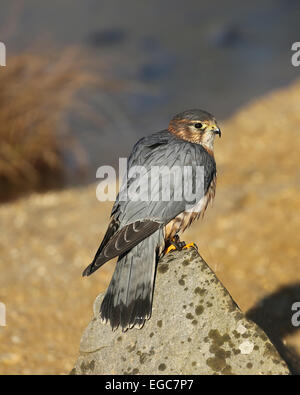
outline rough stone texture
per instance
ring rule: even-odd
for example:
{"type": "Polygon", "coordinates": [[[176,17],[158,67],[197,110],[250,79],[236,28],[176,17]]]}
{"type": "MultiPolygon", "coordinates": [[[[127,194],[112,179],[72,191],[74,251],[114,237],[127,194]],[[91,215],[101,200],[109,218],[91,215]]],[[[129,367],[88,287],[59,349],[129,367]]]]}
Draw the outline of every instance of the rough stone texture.
{"type": "Polygon", "coordinates": [[[173,252],[164,257],[158,265],[152,317],[141,330],[135,329],[122,333],[120,329],[114,332],[97,318],[100,304],[103,296],[99,295],[95,300],[94,309],[95,316],[85,331],[81,340],[79,357],[71,373],[76,374],[289,374],[288,368],[266,335],[256,324],[245,318],[229,294],[195,249],[173,252]]]}

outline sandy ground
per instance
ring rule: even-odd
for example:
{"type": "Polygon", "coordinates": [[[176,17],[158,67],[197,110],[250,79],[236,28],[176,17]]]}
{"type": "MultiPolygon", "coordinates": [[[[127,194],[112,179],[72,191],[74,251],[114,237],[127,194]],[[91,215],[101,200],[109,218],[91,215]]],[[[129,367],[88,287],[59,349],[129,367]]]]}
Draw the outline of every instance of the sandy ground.
{"type": "MultiPolygon", "coordinates": [[[[222,139],[216,141],[216,157],[219,173],[217,193],[213,208],[209,208],[204,220],[193,225],[184,238],[187,242],[196,241],[199,251],[227,288],[243,311],[251,310],[252,317],[258,320],[275,342],[282,345],[282,353],[293,354],[293,367],[300,361],[300,331],[291,326],[291,303],[300,299],[300,264],[298,253],[300,226],[300,178],[299,173],[300,131],[300,82],[252,103],[222,124],[222,139]]],[[[7,326],[0,328],[0,373],[16,374],[67,374],[72,368],[78,352],[80,335],[92,316],[92,302],[97,294],[105,289],[113,269],[113,263],[109,263],[90,278],[81,278],[81,272],[91,260],[106,229],[111,203],[98,203],[95,193],[95,186],[42,195],[34,195],[0,207],[0,266],[1,270],[0,287],[0,301],[7,305],[7,326]]]]}

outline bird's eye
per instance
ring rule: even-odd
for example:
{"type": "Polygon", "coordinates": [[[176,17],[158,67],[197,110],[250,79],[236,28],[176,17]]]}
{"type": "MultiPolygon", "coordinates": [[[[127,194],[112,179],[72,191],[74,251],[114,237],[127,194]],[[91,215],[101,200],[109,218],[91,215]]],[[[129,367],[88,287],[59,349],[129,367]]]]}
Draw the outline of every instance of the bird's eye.
{"type": "Polygon", "coordinates": [[[193,126],[196,126],[194,127],[200,129],[204,126],[203,125],[202,123],[197,123],[193,126]]]}

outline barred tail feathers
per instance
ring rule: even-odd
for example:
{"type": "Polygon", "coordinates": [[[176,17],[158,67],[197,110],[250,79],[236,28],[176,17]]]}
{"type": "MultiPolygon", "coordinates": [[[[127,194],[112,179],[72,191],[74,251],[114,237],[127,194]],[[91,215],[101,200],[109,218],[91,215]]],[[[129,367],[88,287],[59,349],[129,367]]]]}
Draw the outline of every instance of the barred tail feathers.
{"type": "Polygon", "coordinates": [[[152,303],[155,273],[158,255],[157,250],[164,244],[163,233],[160,229],[145,239],[125,254],[119,257],[112,279],[104,297],[100,310],[101,317],[104,322],[109,322],[113,330],[121,326],[123,331],[136,326],[140,328],[144,325],[145,321],[150,318],[152,310],[152,303]]]}

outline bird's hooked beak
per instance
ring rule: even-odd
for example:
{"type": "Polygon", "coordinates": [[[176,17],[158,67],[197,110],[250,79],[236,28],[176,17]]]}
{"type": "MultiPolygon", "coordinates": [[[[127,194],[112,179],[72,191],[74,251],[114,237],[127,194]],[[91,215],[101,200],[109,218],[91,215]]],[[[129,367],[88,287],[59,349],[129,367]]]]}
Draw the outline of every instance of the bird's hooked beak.
{"type": "Polygon", "coordinates": [[[220,139],[221,137],[221,131],[218,127],[215,131],[215,134],[218,134],[220,139]]]}
{"type": "Polygon", "coordinates": [[[211,129],[214,133],[219,135],[219,139],[221,136],[221,132],[220,128],[216,125],[213,125],[211,129]]]}

